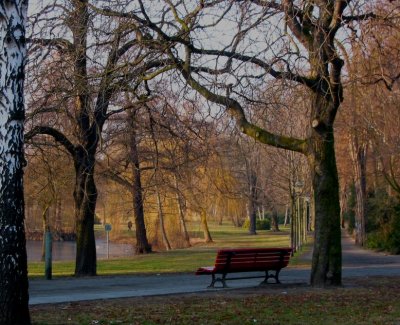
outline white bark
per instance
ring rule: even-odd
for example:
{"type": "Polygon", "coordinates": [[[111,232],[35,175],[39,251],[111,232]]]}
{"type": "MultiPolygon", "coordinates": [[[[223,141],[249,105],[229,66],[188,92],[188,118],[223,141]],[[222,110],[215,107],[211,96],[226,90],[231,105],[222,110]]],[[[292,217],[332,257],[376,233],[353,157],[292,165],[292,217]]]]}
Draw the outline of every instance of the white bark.
{"type": "Polygon", "coordinates": [[[27,0],[1,0],[0,5],[0,151],[0,324],[29,324],[27,265],[24,225],[23,176],[24,157],[23,150],[24,112],[24,67],[26,54],[25,33],[25,23],[27,16],[27,0]]]}

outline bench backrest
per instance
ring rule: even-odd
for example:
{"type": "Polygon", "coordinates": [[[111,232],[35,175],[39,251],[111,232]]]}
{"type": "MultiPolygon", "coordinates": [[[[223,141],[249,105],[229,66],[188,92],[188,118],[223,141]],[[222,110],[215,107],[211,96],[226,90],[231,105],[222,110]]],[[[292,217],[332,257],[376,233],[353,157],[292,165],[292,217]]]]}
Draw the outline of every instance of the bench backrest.
{"type": "Polygon", "coordinates": [[[275,270],[283,268],[287,266],[289,261],[292,250],[291,248],[251,248],[253,249],[244,248],[242,249],[223,249],[218,251],[215,263],[215,272],[231,272],[254,271],[275,270]]]}

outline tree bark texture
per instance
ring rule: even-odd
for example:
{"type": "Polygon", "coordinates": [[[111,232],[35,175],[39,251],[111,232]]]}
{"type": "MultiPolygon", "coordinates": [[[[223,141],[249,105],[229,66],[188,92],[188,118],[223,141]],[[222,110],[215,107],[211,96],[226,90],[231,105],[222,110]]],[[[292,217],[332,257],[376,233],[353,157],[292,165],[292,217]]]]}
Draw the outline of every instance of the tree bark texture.
{"type": "Polygon", "coordinates": [[[339,186],[334,147],[334,141],[333,126],[323,131],[314,131],[310,145],[310,152],[308,156],[310,167],[315,199],[315,237],[312,264],[311,283],[315,286],[324,286],[328,284],[341,285],[341,238],[340,219],[339,186]]]}
{"type": "Polygon", "coordinates": [[[27,10],[28,0],[9,0],[0,3],[0,105],[0,224],[0,324],[4,325],[15,324],[30,324],[30,318],[28,306],[28,288],[26,242],[24,224],[23,168],[25,163],[23,147],[24,121],[25,117],[24,102],[24,69],[26,53],[25,32],[25,23],[27,16],[27,10]]]}
{"type": "Polygon", "coordinates": [[[97,191],[94,179],[94,172],[95,156],[82,149],[78,149],[74,160],[75,166],[75,175],[76,175],[74,191],[76,230],[76,255],[75,276],[92,276],[96,275],[97,270],[95,236],[94,235],[94,222],[95,210],[97,199],[97,191]]]}

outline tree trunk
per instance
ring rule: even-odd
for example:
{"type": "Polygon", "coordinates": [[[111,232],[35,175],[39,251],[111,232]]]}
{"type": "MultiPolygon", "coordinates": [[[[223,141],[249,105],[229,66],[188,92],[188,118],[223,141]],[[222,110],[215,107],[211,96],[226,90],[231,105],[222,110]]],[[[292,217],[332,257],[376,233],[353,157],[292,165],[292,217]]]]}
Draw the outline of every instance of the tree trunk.
{"type": "Polygon", "coordinates": [[[49,218],[49,212],[50,204],[46,204],[42,213],[42,220],[43,230],[42,249],[41,260],[44,261],[45,261],[45,235],[47,231],[50,231],[49,218]]]}
{"type": "Polygon", "coordinates": [[[360,144],[357,135],[354,135],[350,145],[351,149],[353,163],[353,167],[355,179],[354,181],[356,196],[355,223],[355,242],[357,245],[364,246],[366,239],[366,203],[367,199],[366,186],[366,168],[367,148],[367,144],[364,143],[360,144]]]}
{"type": "Polygon", "coordinates": [[[252,170],[250,170],[250,173],[249,178],[250,176],[249,184],[250,188],[249,203],[248,209],[249,207],[249,222],[250,220],[249,233],[251,235],[255,235],[257,234],[256,230],[257,210],[257,177],[256,173],[252,170]]]}
{"type": "Polygon", "coordinates": [[[213,242],[208,226],[207,219],[207,213],[205,209],[203,208],[202,207],[200,216],[201,220],[201,224],[203,231],[204,235],[204,239],[205,243],[208,243],[213,242]]]}
{"type": "Polygon", "coordinates": [[[181,229],[185,242],[186,246],[190,247],[191,246],[190,241],[189,233],[188,233],[186,225],[184,207],[182,202],[182,198],[178,189],[178,180],[176,174],[174,174],[175,185],[176,191],[176,198],[178,207],[179,215],[179,219],[181,227],[181,229]]]}
{"type": "Polygon", "coordinates": [[[94,155],[87,155],[83,149],[78,151],[75,163],[76,183],[75,181],[74,195],[76,226],[76,255],[75,276],[93,276],[97,273],[96,250],[94,231],[94,220],[97,197],[97,191],[94,179],[94,169],[95,159],[94,155]]]}
{"type": "Polygon", "coordinates": [[[285,208],[285,213],[284,222],[284,226],[287,226],[289,213],[289,205],[287,204],[285,208]]]}
{"type": "Polygon", "coordinates": [[[312,286],[325,286],[326,284],[341,285],[341,241],[340,218],[339,193],[339,188],[334,146],[334,136],[333,127],[326,126],[326,130],[314,130],[310,143],[310,152],[308,156],[309,161],[314,194],[315,214],[315,237],[312,263],[311,282],[312,286]]]}
{"type": "Polygon", "coordinates": [[[26,241],[24,223],[23,167],[25,163],[23,147],[25,110],[24,109],[24,68],[26,52],[25,35],[25,24],[27,13],[27,1],[17,0],[10,0],[0,4],[0,45],[2,50],[0,54],[0,104],[1,108],[0,129],[0,234],[0,324],[4,325],[19,324],[23,325],[30,324],[30,318],[28,304],[28,287],[26,241]]]}
{"type": "Polygon", "coordinates": [[[347,204],[348,198],[347,194],[348,188],[347,184],[345,184],[340,193],[340,212],[341,224],[341,228],[344,229],[345,227],[345,215],[347,211],[347,204]]]}
{"type": "Polygon", "coordinates": [[[163,214],[161,199],[159,189],[157,184],[156,186],[157,203],[158,209],[158,213],[160,225],[160,229],[164,245],[167,251],[172,249],[169,241],[167,235],[165,228],[164,217],[164,212],[163,214]]]}
{"type": "Polygon", "coordinates": [[[278,221],[278,213],[276,209],[274,208],[272,212],[271,219],[271,225],[272,231],[277,232],[279,232],[280,231],[278,221]]]}
{"type": "Polygon", "coordinates": [[[56,233],[60,236],[63,230],[62,227],[62,202],[60,198],[57,194],[56,201],[56,205],[55,218],[55,222],[54,229],[56,233]]]}
{"type": "Polygon", "coordinates": [[[148,241],[146,228],[145,225],[144,213],[143,200],[143,191],[141,183],[141,175],[140,166],[139,155],[136,136],[136,123],[135,119],[134,112],[132,112],[130,118],[131,118],[130,141],[130,158],[132,166],[133,180],[132,186],[133,188],[133,203],[135,226],[136,242],[136,246],[135,250],[136,254],[142,254],[151,253],[152,249],[148,241]]]}

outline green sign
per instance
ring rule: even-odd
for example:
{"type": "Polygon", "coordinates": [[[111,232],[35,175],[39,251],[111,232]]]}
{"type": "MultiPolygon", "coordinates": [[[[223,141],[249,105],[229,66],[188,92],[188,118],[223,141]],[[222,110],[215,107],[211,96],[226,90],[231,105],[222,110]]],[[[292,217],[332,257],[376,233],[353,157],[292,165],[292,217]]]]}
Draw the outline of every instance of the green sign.
{"type": "Polygon", "coordinates": [[[112,230],[112,228],[111,224],[105,224],[105,231],[108,232],[112,230]]]}

